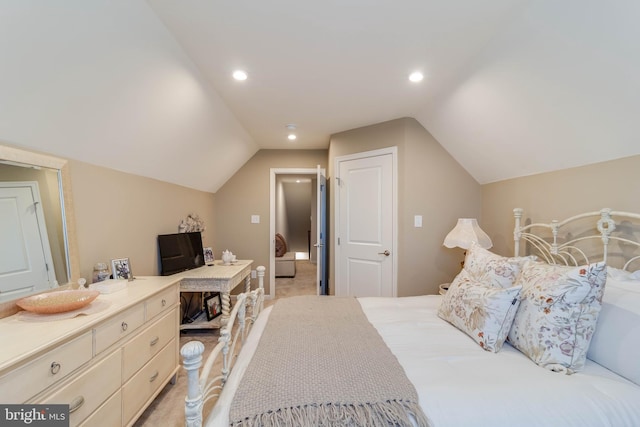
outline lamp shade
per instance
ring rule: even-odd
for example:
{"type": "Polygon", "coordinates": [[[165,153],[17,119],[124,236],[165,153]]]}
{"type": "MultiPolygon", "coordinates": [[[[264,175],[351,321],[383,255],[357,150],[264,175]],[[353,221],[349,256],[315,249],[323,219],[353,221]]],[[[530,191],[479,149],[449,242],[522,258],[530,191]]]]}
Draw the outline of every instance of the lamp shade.
{"type": "Polygon", "coordinates": [[[468,250],[472,243],[475,242],[483,248],[487,249],[492,247],[492,242],[490,238],[480,227],[476,219],[474,218],[459,218],[455,227],[449,232],[444,241],[444,246],[449,248],[458,247],[468,250]]]}

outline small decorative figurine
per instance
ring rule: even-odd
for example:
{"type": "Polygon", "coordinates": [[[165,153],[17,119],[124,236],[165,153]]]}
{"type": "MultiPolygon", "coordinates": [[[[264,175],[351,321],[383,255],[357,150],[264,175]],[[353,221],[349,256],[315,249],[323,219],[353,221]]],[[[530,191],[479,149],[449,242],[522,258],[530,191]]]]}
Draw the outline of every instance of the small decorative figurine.
{"type": "Polygon", "coordinates": [[[225,250],[222,254],[222,260],[225,266],[226,265],[231,265],[232,262],[234,258],[234,256],[229,250],[225,250]]]}

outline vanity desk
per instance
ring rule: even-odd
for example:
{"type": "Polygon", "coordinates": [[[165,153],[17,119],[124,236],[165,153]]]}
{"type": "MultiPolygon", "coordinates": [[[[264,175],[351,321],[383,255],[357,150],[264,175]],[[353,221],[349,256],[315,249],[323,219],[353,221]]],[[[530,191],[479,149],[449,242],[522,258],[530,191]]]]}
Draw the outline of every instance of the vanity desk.
{"type": "Polygon", "coordinates": [[[129,283],[125,289],[109,294],[102,294],[88,306],[75,312],[44,315],[22,312],[0,319],[0,336],[3,344],[0,353],[0,403],[31,403],[36,404],[65,403],[70,405],[70,425],[94,426],[99,425],[131,425],[169,381],[174,380],[179,367],[179,281],[174,277],[140,277],[129,283]],[[88,313],[68,318],[78,311],[88,313]]]}
{"type": "Polygon", "coordinates": [[[192,270],[172,275],[180,280],[180,292],[220,292],[221,296],[222,310],[221,316],[215,318],[208,322],[206,313],[202,313],[191,323],[184,323],[180,325],[180,330],[195,329],[204,329],[219,328],[224,325],[228,321],[230,310],[230,293],[234,288],[243,283],[245,286],[244,292],[249,292],[251,283],[251,266],[254,260],[239,260],[230,265],[224,265],[221,260],[216,260],[213,265],[200,267],[192,270]]]}

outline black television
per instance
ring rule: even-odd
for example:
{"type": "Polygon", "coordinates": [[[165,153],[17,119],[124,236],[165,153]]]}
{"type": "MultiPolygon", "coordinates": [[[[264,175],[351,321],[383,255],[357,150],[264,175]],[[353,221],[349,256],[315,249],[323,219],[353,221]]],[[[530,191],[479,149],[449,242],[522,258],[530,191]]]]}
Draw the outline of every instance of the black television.
{"type": "Polygon", "coordinates": [[[161,275],[166,276],[200,267],[205,265],[201,233],[199,232],[188,232],[186,233],[181,233],[158,235],[158,244],[160,260],[161,275]]]}

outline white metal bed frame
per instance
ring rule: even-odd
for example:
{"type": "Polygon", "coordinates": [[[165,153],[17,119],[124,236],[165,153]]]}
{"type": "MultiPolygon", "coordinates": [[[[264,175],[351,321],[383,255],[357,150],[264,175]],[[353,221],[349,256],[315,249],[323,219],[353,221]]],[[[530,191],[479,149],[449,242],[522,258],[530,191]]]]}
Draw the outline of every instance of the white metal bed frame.
{"type": "Polygon", "coordinates": [[[203,407],[207,401],[218,398],[226,382],[237,357],[252,326],[263,307],[264,297],[264,284],[265,266],[260,266],[256,268],[259,285],[257,289],[247,293],[242,293],[237,296],[236,303],[231,311],[228,323],[221,328],[218,343],[211,352],[204,363],[202,363],[205,347],[203,343],[196,340],[186,343],[180,350],[187,375],[187,395],[185,399],[185,425],[189,427],[198,427],[203,425],[203,407]],[[217,363],[222,366],[221,374],[209,377],[212,369],[217,363]],[[199,373],[201,365],[203,370],[199,373]]]}
{"type": "MultiPolygon", "coordinates": [[[[579,265],[589,263],[589,258],[608,261],[612,243],[616,242],[621,246],[628,245],[629,253],[640,249],[640,239],[631,239],[624,237],[625,221],[632,227],[631,232],[640,231],[640,214],[605,209],[576,215],[562,221],[554,220],[549,223],[535,223],[523,225],[523,209],[517,208],[513,210],[515,219],[514,238],[514,248],[515,256],[523,256],[523,245],[530,245],[529,254],[538,256],[549,264],[579,265]],[[587,226],[586,233],[574,237],[565,230],[581,221],[582,226],[587,226]],[[587,253],[591,251],[578,247],[589,241],[597,243],[597,249],[592,256],[587,253]],[[593,222],[584,223],[592,218],[593,222]],[[634,220],[633,225],[628,222],[634,220]]],[[[220,331],[220,340],[203,364],[204,345],[198,341],[190,341],[182,347],[181,352],[184,367],[187,373],[188,391],[185,400],[185,425],[189,427],[201,426],[203,422],[203,408],[205,402],[219,397],[245,339],[262,308],[264,297],[264,288],[263,284],[265,268],[261,266],[257,268],[259,287],[253,291],[239,295],[228,322],[220,331]],[[215,364],[222,365],[221,374],[208,378],[215,364]]],[[[625,256],[621,265],[626,271],[633,262],[640,262],[640,255],[625,256]]]]}
{"type": "MultiPolygon", "coordinates": [[[[620,211],[614,211],[608,208],[573,216],[562,221],[553,220],[549,223],[537,223],[522,225],[523,209],[517,208],[513,210],[515,219],[514,238],[514,256],[521,256],[521,243],[529,244],[533,249],[530,254],[539,256],[546,262],[550,264],[579,265],[589,263],[589,256],[585,250],[577,246],[586,242],[600,239],[602,246],[594,256],[606,263],[608,262],[611,248],[611,243],[616,242],[621,246],[627,246],[633,252],[640,247],[640,242],[626,238],[622,235],[615,235],[616,230],[624,234],[622,225],[627,225],[633,228],[625,232],[633,234],[634,230],[639,231],[640,214],[620,211]],[[594,219],[586,234],[574,238],[569,231],[564,237],[559,237],[561,229],[566,230],[568,226],[587,219],[594,219]],[[531,232],[535,229],[547,229],[551,232],[547,238],[531,232]],[[634,225],[629,222],[635,220],[634,225]]],[[[630,255],[624,257],[620,267],[624,270],[628,270],[631,264],[640,260],[640,255],[630,255]]]]}

